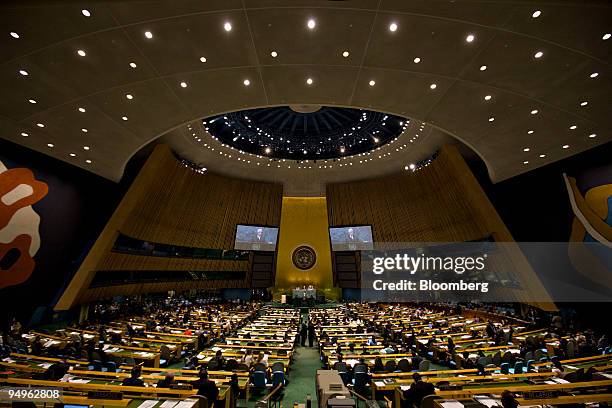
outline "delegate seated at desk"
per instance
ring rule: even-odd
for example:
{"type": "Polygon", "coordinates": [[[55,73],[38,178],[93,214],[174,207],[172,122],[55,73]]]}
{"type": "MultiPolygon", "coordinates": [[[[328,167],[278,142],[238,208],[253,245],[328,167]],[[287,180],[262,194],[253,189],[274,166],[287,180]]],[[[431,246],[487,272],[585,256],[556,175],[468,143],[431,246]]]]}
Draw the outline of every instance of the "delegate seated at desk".
{"type": "Polygon", "coordinates": [[[206,397],[209,402],[209,406],[211,406],[217,398],[219,394],[219,390],[217,386],[214,381],[208,379],[208,374],[207,370],[201,370],[199,373],[199,379],[192,382],[191,384],[197,391],[197,395],[206,397]]]}

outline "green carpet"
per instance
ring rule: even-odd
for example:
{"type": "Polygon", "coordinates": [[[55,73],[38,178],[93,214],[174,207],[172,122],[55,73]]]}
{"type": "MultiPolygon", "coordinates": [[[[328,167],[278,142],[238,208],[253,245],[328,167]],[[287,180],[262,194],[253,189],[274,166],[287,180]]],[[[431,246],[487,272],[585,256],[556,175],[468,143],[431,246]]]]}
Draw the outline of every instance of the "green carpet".
{"type": "Polygon", "coordinates": [[[305,347],[297,346],[295,349],[295,357],[288,376],[289,382],[284,391],[284,396],[282,404],[284,408],[291,408],[295,402],[301,403],[305,403],[307,394],[310,394],[313,408],[317,406],[315,381],[316,371],[321,369],[321,364],[318,349],[315,343],[315,347],[305,347]]]}

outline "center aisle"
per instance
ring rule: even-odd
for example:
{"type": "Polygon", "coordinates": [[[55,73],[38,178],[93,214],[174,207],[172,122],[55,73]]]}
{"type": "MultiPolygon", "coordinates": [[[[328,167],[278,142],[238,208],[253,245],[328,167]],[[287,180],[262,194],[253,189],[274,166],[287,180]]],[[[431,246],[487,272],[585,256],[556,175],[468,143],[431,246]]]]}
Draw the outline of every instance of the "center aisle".
{"type": "Polygon", "coordinates": [[[318,348],[315,343],[314,347],[305,347],[297,346],[295,350],[295,358],[291,367],[291,371],[289,375],[289,383],[285,388],[282,404],[284,408],[292,408],[294,402],[305,403],[307,394],[310,394],[313,408],[317,406],[315,381],[316,371],[321,369],[320,356],[319,358],[318,348]]]}

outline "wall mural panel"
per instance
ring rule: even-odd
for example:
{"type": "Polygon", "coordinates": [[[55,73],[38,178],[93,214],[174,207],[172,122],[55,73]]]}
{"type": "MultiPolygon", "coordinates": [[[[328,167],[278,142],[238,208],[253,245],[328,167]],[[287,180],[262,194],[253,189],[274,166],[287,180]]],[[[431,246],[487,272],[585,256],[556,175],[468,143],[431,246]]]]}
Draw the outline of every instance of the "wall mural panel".
{"type": "Polygon", "coordinates": [[[40,248],[41,240],[39,231],[40,217],[33,208],[32,205],[43,199],[48,194],[48,187],[46,183],[36,180],[32,171],[26,168],[18,168],[8,169],[0,160],[0,289],[22,283],[30,277],[35,267],[34,257],[40,248]]]}

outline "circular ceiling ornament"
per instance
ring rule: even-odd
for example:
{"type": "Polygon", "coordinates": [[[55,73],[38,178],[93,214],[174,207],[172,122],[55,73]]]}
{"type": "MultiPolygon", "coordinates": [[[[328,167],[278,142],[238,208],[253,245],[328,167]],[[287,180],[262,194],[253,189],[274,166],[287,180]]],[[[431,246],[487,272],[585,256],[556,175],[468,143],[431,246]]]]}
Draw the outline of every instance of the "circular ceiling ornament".
{"type": "Polygon", "coordinates": [[[307,270],[313,267],[316,262],[316,253],[312,247],[304,245],[298,247],[293,251],[292,256],[292,260],[294,265],[299,269],[303,270],[307,270]]]}
{"type": "Polygon", "coordinates": [[[408,127],[408,119],[380,112],[358,109],[322,106],[318,105],[292,105],[286,106],[243,110],[210,117],[203,120],[204,129],[221,143],[243,152],[275,159],[303,160],[334,159],[369,152],[394,140],[408,127]]]}

